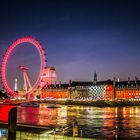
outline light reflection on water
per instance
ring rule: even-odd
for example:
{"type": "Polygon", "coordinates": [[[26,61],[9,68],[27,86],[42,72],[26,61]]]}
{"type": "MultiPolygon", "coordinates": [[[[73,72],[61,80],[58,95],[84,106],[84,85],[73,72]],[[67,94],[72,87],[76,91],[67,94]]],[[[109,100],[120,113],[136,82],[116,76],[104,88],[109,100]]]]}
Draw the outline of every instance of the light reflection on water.
{"type": "MultiPolygon", "coordinates": [[[[86,137],[97,139],[120,139],[124,138],[129,139],[139,139],[140,137],[140,107],[113,107],[115,108],[107,107],[102,108],[96,107],[72,106],[61,106],[61,108],[47,108],[47,104],[43,104],[39,107],[41,108],[22,107],[18,107],[18,122],[21,123],[40,125],[48,126],[53,125],[57,127],[59,129],[63,127],[65,130],[65,134],[68,135],[72,135],[72,123],[75,119],[78,123],[78,125],[79,131],[81,127],[83,130],[83,136],[86,137]]],[[[1,111],[0,112],[0,120],[1,122],[4,118],[1,111]]],[[[3,105],[0,109],[0,110],[4,107],[3,105]]]]}

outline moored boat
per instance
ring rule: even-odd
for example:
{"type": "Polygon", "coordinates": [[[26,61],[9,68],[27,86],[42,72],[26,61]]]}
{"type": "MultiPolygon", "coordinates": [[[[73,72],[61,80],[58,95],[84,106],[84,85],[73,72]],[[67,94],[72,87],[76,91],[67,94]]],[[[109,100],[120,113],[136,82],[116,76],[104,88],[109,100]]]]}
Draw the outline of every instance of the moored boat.
{"type": "Polygon", "coordinates": [[[37,102],[24,102],[20,104],[20,106],[25,107],[39,107],[39,103],[37,102]]]}
{"type": "Polygon", "coordinates": [[[46,107],[48,108],[59,108],[61,107],[55,104],[51,104],[46,107]]]}

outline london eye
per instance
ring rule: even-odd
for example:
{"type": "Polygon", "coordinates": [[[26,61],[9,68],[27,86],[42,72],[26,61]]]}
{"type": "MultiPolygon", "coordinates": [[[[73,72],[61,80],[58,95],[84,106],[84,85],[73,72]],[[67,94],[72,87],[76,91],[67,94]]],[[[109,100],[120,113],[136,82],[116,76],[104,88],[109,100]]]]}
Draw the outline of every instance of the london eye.
{"type": "MultiPolygon", "coordinates": [[[[23,37],[18,39],[11,44],[7,49],[2,59],[1,66],[1,79],[3,86],[6,91],[8,95],[8,96],[13,97],[18,96],[16,92],[10,87],[7,81],[6,70],[7,72],[7,64],[10,58],[10,56],[13,52],[20,44],[24,43],[28,43],[34,46],[34,47],[37,51],[39,55],[40,63],[39,69],[39,73],[36,79],[36,80],[32,86],[31,85],[30,83],[30,87],[28,90],[26,86],[25,88],[26,88],[25,92],[26,90],[26,95],[29,97],[31,95],[33,96],[35,91],[36,91],[40,84],[41,78],[43,71],[46,66],[46,58],[44,49],[39,41],[33,37],[29,36],[25,36],[27,37],[23,37]]],[[[19,68],[23,71],[25,72],[23,74],[24,78],[24,86],[28,85],[25,83],[25,79],[27,79],[28,84],[29,82],[29,80],[26,72],[25,71],[29,69],[23,66],[19,66],[19,68]]]]}

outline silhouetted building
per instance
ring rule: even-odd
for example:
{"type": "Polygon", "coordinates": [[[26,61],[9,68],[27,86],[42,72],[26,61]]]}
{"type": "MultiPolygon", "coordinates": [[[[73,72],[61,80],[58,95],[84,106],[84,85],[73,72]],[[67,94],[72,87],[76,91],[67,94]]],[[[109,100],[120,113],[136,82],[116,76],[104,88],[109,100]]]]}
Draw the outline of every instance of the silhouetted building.
{"type": "Polygon", "coordinates": [[[97,83],[97,73],[96,72],[94,73],[93,84],[95,84],[97,83]]]}

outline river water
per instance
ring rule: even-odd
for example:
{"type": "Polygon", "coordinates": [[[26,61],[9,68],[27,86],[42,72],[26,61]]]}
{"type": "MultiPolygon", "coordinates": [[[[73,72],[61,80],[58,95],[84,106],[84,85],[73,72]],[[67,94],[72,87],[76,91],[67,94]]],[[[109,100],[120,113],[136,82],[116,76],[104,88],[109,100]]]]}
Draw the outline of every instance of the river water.
{"type": "MultiPolygon", "coordinates": [[[[41,104],[39,108],[25,107],[18,107],[18,123],[32,124],[37,125],[49,126],[54,125],[57,130],[61,132],[63,130],[65,133],[65,135],[72,136],[72,132],[73,122],[78,125],[79,135],[81,131],[81,128],[83,133],[83,137],[87,138],[100,139],[106,140],[111,139],[109,140],[116,139],[140,139],[140,107],[101,107],[103,108],[98,107],[76,106],[61,106],[58,108],[47,108],[48,104],[41,104]]],[[[0,109],[0,121],[7,121],[7,113],[11,108],[13,106],[2,106],[1,104],[0,109]]]]}

